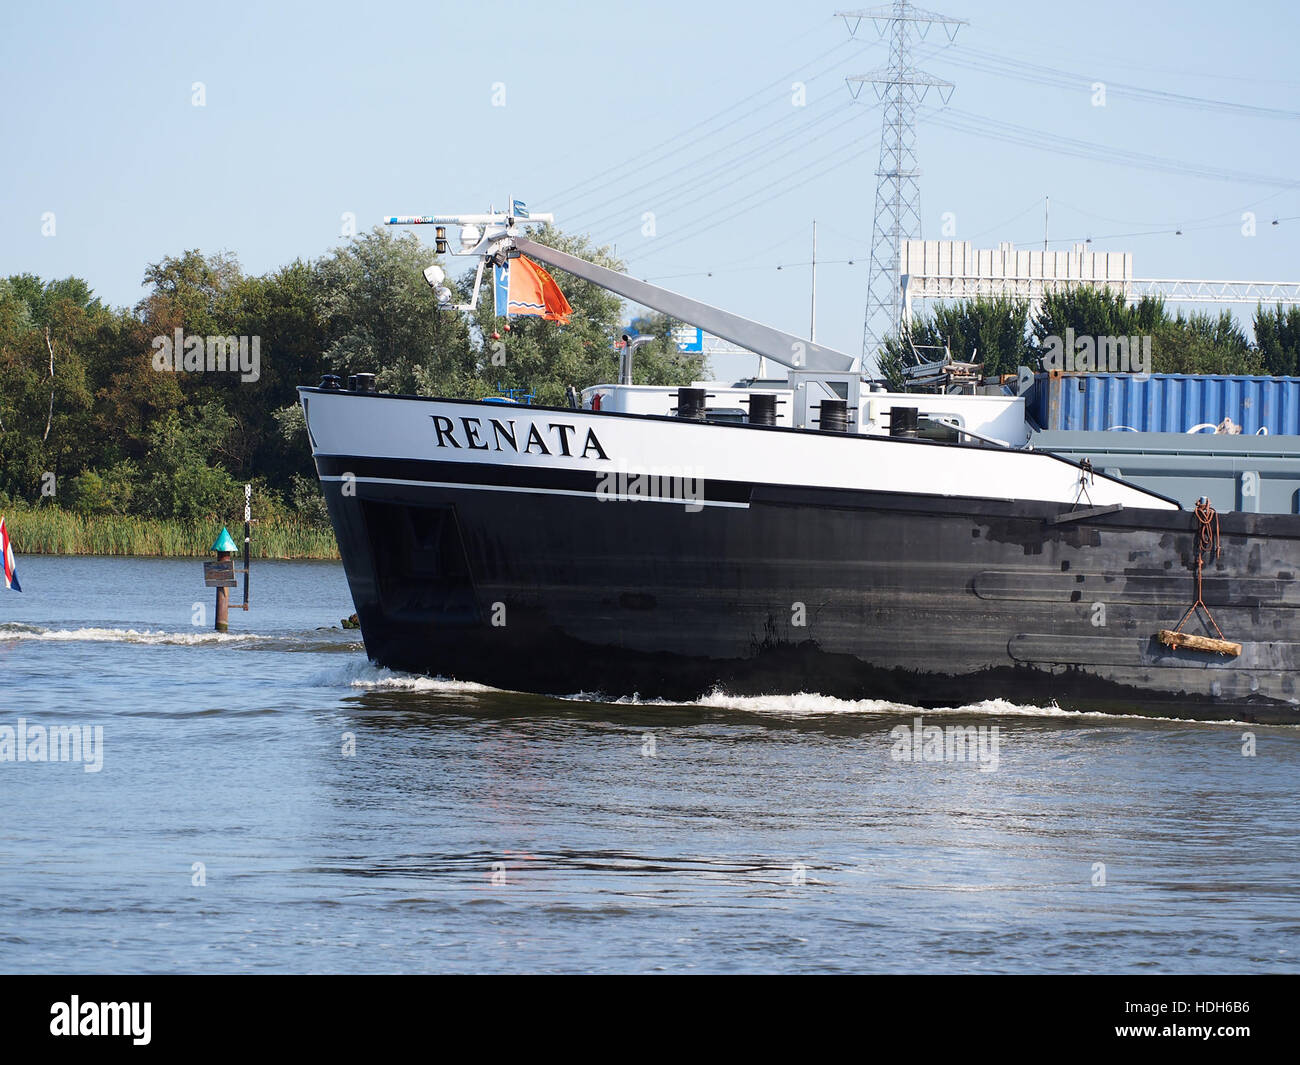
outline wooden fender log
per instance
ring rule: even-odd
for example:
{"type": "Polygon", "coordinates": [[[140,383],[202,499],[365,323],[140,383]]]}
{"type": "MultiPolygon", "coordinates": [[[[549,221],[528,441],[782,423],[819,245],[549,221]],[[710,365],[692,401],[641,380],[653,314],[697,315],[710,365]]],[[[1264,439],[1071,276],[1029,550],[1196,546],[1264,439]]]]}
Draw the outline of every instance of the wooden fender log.
{"type": "Polygon", "coordinates": [[[1161,642],[1172,648],[1184,647],[1189,649],[1232,656],[1240,656],[1243,645],[1230,641],[1210,638],[1167,630],[1161,630],[1158,635],[1161,642]]]}

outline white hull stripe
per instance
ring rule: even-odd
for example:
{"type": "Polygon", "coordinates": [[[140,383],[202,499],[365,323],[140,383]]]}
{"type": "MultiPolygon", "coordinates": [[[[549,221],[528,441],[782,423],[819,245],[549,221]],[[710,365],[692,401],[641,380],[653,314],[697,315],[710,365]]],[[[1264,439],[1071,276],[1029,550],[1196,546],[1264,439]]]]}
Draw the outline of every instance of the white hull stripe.
{"type": "Polygon", "coordinates": [[[749,503],[724,501],[696,500],[680,497],[647,496],[589,491],[451,482],[359,476],[350,478],[338,475],[325,475],[320,477],[321,482],[340,482],[347,480],[359,483],[442,488],[446,489],[567,496],[616,502],[645,502],[674,504],[679,506],[748,509],[749,503]]]}

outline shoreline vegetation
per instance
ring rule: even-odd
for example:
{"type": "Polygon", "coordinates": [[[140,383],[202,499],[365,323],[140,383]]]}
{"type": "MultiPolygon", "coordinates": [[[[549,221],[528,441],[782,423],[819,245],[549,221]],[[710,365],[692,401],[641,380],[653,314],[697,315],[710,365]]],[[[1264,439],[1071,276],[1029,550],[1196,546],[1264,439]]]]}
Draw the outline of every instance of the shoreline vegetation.
{"type": "MultiPolygon", "coordinates": [[[[242,550],[242,520],[157,518],[128,515],[83,515],[53,506],[28,507],[11,505],[2,509],[17,557],[36,555],[76,555],[179,558],[213,558],[209,549],[225,523],[242,550]]],[[[255,559],[339,560],[339,552],[331,527],[274,517],[253,524],[250,554],[255,559]]]]}

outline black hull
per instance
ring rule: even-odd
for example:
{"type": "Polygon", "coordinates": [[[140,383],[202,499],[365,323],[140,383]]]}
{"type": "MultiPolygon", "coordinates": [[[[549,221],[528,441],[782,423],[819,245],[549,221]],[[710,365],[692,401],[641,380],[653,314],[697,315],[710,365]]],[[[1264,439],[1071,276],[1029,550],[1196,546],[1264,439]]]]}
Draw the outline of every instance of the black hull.
{"type": "Polygon", "coordinates": [[[1194,516],[1190,513],[1126,510],[1061,522],[1064,506],[765,485],[710,484],[708,499],[749,506],[707,506],[694,513],[678,503],[599,500],[587,474],[492,470],[433,461],[384,466],[384,460],[318,456],[323,477],[354,470],[361,480],[348,491],[327,479],[326,494],[369,656],[380,665],[534,692],[691,700],[717,687],[735,694],[814,692],[842,698],[890,700],[922,707],[955,706],[990,699],[1084,711],[1268,723],[1300,723],[1300,585],[1300,517],[1231,513],[1222,515],[1222,554],[1206,571],[1205,598],[1226,637],[1244,645],[1238,658],[1167,648],[1155,634],[1175,626],[1193,599],[1194,516]]]}

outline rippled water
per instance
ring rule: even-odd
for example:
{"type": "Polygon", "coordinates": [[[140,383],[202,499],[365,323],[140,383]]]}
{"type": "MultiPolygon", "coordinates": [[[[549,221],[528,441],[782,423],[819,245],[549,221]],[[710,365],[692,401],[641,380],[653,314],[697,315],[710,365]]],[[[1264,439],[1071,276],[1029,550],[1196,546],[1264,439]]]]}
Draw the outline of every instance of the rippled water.
{"type": "Polygon", "coordinates": [[[878,702],[847,703],[814,695],[743,700],[716,693],[693,705],[524,696],[470,684],[393,674],[367,664],[356,635],[337,626],[352,609],[340,567],[321,563],[255,563],[253,611],[234,611],[228,637],[192,624],[196,602],[213,609],[196,561],[22,558],[23,594],[0,591],[0,726],[103,726],[102,770],[70,762],[0,762],[0,969],[7,971],[819,971],[1162,972],[1295,971],[1300,948],[1300,846],[1296,797],[1300,729],[1148,721],[991,704],[923,714],[926,724],[998,726],[998,765],[896,761],[893,727],[912,724],[916,710],[878,702]],[[1243,756],[1243,733],[1255,735],[1256,756],[1243,756]]]}

